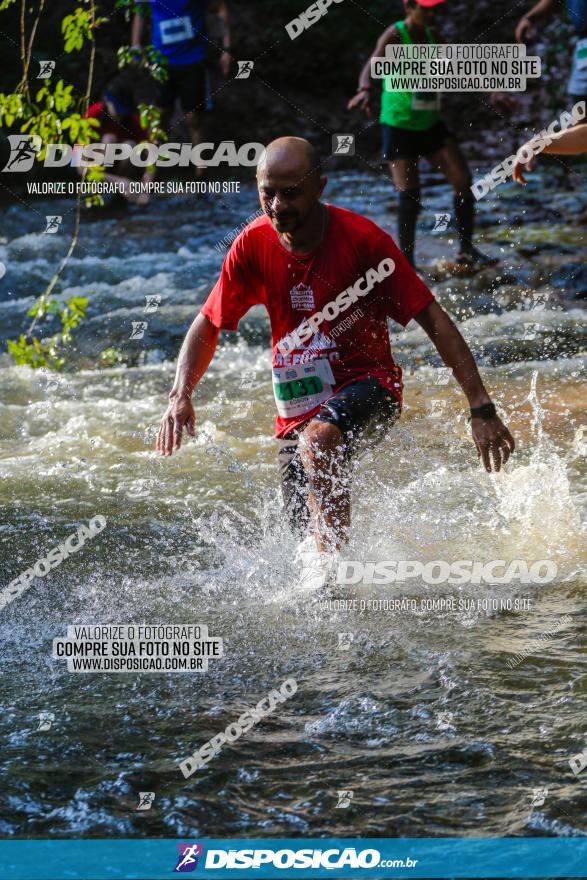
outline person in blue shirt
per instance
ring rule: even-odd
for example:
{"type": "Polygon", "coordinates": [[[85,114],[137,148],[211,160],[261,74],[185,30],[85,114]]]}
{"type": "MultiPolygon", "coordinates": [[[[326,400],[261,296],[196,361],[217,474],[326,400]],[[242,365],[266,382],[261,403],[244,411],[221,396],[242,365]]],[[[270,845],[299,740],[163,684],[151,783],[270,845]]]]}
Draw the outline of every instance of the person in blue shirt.
{"type": "Polygon", "coordinates": [[[146,14],[150,12],[152,45],[166,58],[168,76],[164,82],[159,84],[156,102],[161,112],[161,122],[164,130],[168,130],[175,104],[178,98],[189,129],[191,141],[194,146],[203,141],[203,114],[211,108],[208,84],[208,68],[210,56],[214,54],[216,43],[208,37],[206,17],[209,11],[215,11],[222,23],[222,50],[219,60],[221,71],[225,77],[229,75],[231,63],[231,30],[228,3],[222,0],[144,0],[142,9],[134,15],[132,24],[131,49],[142,49],[146,14]]]}

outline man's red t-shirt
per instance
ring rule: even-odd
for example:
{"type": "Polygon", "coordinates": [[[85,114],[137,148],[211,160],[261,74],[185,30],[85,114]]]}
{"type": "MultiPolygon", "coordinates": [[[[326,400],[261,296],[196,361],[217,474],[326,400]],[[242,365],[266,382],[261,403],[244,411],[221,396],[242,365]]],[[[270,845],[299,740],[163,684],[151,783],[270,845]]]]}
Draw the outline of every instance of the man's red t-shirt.
{"type": "Polygon", "coordinates": [[[225,259],[220,276],[201,311],[218,329],[236,330],[240,320],[253,305],[263,304],[268,312],[272,331],[273,381],[277,407],[276,436],[281,438],[316,414],[323,402],[349,383],[364,378],[376,378],[401,401],[402,373],[391,354],[387,318],[391,318],[404,326],[434,300],[432,293],[417,275],[389,235],[371,221],[349,210],[327,205],[330,220],[323,242],[310,254],[292,254],[283,247],[268,218],[264,216],[251,222],[234,241],[225,259]],[[348,288],[352,288],[355,295],[339,298],[339,306],[326,308],[324,319],[308,328],[307,322],[348,288]],[[300,326],[307,328],[304,334],[299,333],[300,326]]]}

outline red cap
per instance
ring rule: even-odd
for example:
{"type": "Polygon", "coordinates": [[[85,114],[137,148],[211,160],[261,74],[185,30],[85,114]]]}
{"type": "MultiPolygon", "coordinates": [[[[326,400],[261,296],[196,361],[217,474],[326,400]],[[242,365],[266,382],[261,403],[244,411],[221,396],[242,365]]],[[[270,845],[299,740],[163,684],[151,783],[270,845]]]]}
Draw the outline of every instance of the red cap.
{"type": "Polygon", "coordinates": [[[445,2],[445,0],[416,0],[417,3],[422,6],[428,8],[433,7],[440,4],[445,2]]]}

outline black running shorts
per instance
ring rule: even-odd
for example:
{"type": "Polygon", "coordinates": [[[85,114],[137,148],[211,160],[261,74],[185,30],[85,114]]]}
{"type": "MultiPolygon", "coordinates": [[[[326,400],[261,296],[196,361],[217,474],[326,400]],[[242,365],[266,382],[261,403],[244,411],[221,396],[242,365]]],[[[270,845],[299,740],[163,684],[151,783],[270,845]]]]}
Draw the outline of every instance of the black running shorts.
{"type": "Polygon", "coordinates": [[[422,156],[428,156],[438,151],[444,147],[446,140],[452,136],[442,121],[440,121],[430,128],[420,131],[405,129],[381,123],[383,146],[383,159],[390,161],[401,159],[417,159],[422,156]]]}
{"type": "MultiPolygon", "coordinates": [[[[285,509],[291,530],[300,539],[306,534],[309,521],[309,510],[307,504],[308,480],[299,455],[298,440],[300,434],[310,421],[328,422],[337,426],[343,434],[343,451],[346,469],[350,478],[350,464],[353,453],[359,448],[359,441],[368,437],[370,442],[376,442],[399,417],[400,407],[395,396],[376,379],[362,379],[348,385],[323,403],[318,413],[307,422],[279,441],[278,461],[285,509]]],[[[350,479],[345,479],[344,491],[350,491],[350,479]]]]}
{"type": "Polygon", "coordinates": [[[168,77],[165,81],[158,84],[157,97],[157,106],[163,109],[173,110],[177,98],[179,98],[181,108],[184,114],[190,112],[203,113],[211,109],[208,69],[206,61],[199,61],[183,65],[168,65],[168,77]]]}

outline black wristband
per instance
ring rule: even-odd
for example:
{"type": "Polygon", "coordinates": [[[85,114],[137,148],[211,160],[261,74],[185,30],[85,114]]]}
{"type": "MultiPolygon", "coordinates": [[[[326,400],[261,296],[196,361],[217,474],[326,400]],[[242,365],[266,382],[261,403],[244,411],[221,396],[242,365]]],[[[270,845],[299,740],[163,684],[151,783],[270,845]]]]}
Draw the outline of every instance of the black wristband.
{"type": "Polygon", "coordinates": [[[491,402],[490,403],[486,403],[479,407],[470,409],[471,418],[480,418],[484,420],[488,420],[494,418],[497,414],[495,405],[491,402]]]}

